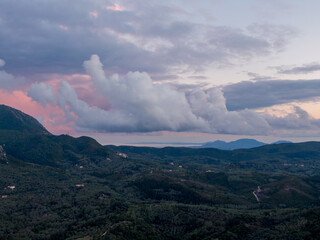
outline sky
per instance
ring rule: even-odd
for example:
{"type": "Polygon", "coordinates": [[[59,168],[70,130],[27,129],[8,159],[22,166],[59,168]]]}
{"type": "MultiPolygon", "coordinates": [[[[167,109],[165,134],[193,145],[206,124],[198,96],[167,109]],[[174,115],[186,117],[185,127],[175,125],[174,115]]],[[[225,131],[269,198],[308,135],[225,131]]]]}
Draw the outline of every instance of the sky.
{"type": "Polygon", "coordinates": [[[320,142],[320,32],[318,27],[320,2],[315,0],[302,1],[294,0],[203,0],[199,1],[183,0],[170,1],[140,0],[69,0],[31,0],[27,1],[1,0],[0,5],[0,103],[14,107],[36,118],[53,134],[85,135],[93,137],[103,144],[118,144],[193,143],[212,141],[219,139],[229,141],[246,137],[268,142],[284,139],[296,142],[316,140],[320,142]]]}

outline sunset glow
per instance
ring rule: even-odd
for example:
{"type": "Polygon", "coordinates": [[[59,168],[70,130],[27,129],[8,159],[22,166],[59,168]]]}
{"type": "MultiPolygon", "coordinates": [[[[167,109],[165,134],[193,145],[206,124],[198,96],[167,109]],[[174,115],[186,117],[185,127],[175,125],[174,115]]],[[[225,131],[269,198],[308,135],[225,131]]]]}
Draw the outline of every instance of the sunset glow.
{"type": "Polygon", "coordinates": [[[189,140],[201,141],[210,138],[234,139],[238,136],[251,136],[261,140],[284,138],[295,140],[309,137],[313,139],[320,135],[320,63],[318,55],[320,36],[313,23],[320,19],[315,9],[320,6],[316,1],[303,4],[299,1],[264,2],[246,1],[242,4],[227,1],[219,2],[205,1],[200,4],[189,2],[144,2],[103,0],[80,4],[75,7],[65,2],[57,6],[53,3],[43,3],[34,10],[32,1],[17,9],[14,17],[8,13],[12,6],[0,2],[0,10],[3,46],[0,50],[0,102],[19,109],[39,119],[47,129],[55,134],[63,133],[96,136],[108,143],[113,141],[125,143],[134,138],[150,141],[175,141],[187,135],[189,140]]]}

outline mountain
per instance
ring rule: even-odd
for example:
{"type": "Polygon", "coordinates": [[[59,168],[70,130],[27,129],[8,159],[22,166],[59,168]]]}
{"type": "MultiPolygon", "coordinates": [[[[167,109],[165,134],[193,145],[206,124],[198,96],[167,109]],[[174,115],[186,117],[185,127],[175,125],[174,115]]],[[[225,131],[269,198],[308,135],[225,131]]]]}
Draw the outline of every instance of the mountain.
{"type": "MultiPolygon", "coordinates": [[[[243,149],[247,149],[259,147],[266,145],[268,145],[267,143],[261,142],[254,139],[239,139],[239,140],[228,142],[223,141],[219,140],[212,142],[208,142],[204,143],[200,146],[195,146],[192,148],[215,148],[223,150],[230,150],[243,149]]],[[[292,143],[289,141],[281,140],[272,143],[270,144],[275,144],[292,143]]]]}
{"type": "Polygon", "coordinates": [[[44,128],[37,120],[30,116],[18,110],[8,106],[4,105],[0,105],[0,130],[13,130],[15,131],[26,132],[34,134],[50,134],[49,131],[44,128]]]}
{"type": "Polygon", "coordinates": [[[0,146],[3,145],[6,152],[9,156],[22,161],[25,162],[49,166],[58,167],[86,162],[90,165],[113,154],[116,155],[115,153],[101,145],[95,140],[89,137],[82,137],[76,138],[66,135],[55,136],[48,131],[34,118],[16,109],[4,105],[0,105],[0,146]]]}
{"type": "Polygon", "coordinates": [[[219,140],[217,141],[204,143],[201,147],[202,148],[215,148],[225,150],[244,149],[259,147],[265,145],[266,145],[266,143],[260,142],[254,139],[239,139],[239,140],[228,142],[221,141],[219,140]]]}
{"type": "Polygon", "coordinates": [[[279,144],[288,143],[292,143],[292,142],[285,140],[281,140],[277,141],[270,144],[279,144]]]}

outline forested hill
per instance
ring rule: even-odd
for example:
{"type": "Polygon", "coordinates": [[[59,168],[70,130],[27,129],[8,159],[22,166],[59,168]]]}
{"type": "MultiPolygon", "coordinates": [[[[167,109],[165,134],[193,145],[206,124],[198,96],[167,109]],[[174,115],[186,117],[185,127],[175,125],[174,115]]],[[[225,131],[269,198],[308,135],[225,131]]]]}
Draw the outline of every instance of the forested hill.
{"type": "Polygon", "coordinates": [[[259,170],[264,172],[285,171],[293,173],[301,173],[309,175],[315,175],[320,173],[320,142],[306,142],[302,143],[289,143],[265,145],[264,146],[252,149],[242,149],[230,151],[222,150],[211,148],[199,148],[201,149],[168,147],[162,148],[141,147],[127,146],[106,146],[116,151],[123,152],[133,157],[165,161],[174,161],[179,163],[184,162],[192,163],[198,165],[208,164],[216,167],[222,170],[235,169],[259,170]]]}
{"type": "Polygon", "coordinates": [[[13,130],[35,134],[41,133],[42,134],[50,134],[37,120],[30,116],[18,110],[5,105],[0,105],[0,129],[3,130],[13,130]]]}
{"type": "Polygon", "coordinates": [[[47,239],[52,240],[73,239],[121,239],[157,239],[161,240],[196,239],[252,240],[257,239],[320,239],[320,144],[316,142],[289,144],[269,145],[253,149],[226,151],[215,149],[163,148],[142,148],[127,146],[103,146],[93,139],[88,137],[73,138],[67,135],[56,136],[48,133],[35,119],[17,110],[1,105],[0,138],[0,239],[47,239]]]}
{"type": "Polygon", "coordinates": [[[82,137],[76,138],[66,135],[57,136],[50,133],[34,118],[16,109],[4,105],[0,105],[0,143],[8,155],[24,162],[28,162],[43,165],[59,167],[76,164],[86,160],[87,162],[90,158],[93,162],[97,162],[101,159],[105,159],[111,154],[115,155],[112,150],[106,148],[101,145],[95,140],[89,137],[82,137]]]}

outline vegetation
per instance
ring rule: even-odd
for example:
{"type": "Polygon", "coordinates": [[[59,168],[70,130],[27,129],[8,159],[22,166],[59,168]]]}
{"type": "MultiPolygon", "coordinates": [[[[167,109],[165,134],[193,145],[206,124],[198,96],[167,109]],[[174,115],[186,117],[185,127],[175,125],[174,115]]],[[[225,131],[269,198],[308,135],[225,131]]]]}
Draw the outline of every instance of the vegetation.
{"type": "MultiPolygon", "coordinates": [[[[166,148],[161,149],[153,148],[102,146],[94,140],[88,137],[74,138],[66,135],[54,136],[46,132],[26,130],[23,124],[26,120],[23,116],[14,128],[0,128],[0,144],[4,147],[0,152],[0,239],[200,239],[318,239],[320,234],[320,179],[319,172],[320,144],[315,142],[296,144],[269,145],[254,149],[227,151],[212,149],[166,148]]],[[[4,120],[7,113],[1,115],[4,120]]]]}

